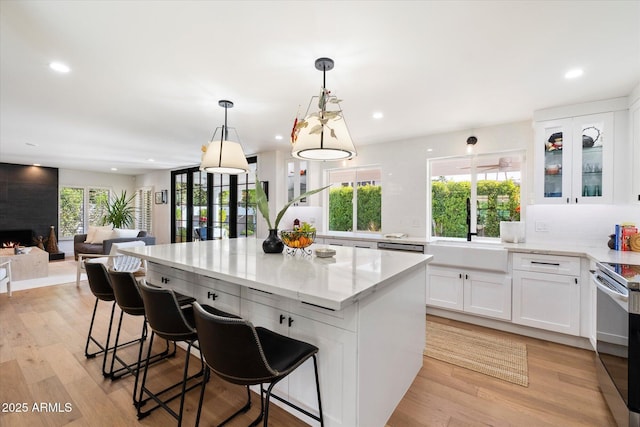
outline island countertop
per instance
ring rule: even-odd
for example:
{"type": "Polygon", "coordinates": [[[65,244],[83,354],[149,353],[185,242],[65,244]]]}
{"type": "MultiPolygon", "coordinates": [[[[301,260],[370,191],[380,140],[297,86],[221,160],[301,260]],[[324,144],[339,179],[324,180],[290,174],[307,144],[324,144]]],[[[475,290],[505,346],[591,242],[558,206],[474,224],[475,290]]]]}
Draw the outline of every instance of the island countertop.
{"type": "MultiPolygon", "coordinates": [[[[432,260],[432,256],[418,253],[404,253],[363,248],[335,247],[336,255],[329,258],[320,258],[313,255],[294,254],[265,254],[261,248],[262,240],[251,238],[241,238],[145,246],[120,249],[122,253],[139,257],[151,262],[241,285],[334,310],[340,310],[361,299],[403,275],[423,266],[432,260]]],[[[314,250],[326,245],[313,244],[310,248],[314,250]]]]}

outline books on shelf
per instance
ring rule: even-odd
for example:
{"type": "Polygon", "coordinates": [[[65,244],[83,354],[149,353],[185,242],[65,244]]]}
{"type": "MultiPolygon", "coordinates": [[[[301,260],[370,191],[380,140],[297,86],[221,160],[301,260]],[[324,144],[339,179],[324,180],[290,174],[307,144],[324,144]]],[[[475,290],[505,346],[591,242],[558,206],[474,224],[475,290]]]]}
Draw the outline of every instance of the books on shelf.
{"type": "Polygon", "coordinates": [[[632,235],[638,234],[638,228],[632,223],[624,223],[620,224],[615,224],[615,244],[614,249],[621,251],[631,251],[630,243],[630,239],[632,235]]]}

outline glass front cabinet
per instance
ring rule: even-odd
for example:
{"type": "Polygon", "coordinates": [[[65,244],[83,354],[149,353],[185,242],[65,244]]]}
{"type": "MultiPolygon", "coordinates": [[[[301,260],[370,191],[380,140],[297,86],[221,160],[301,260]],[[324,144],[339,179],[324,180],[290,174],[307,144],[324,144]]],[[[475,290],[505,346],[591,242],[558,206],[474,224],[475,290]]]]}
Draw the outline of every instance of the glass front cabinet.
{"type": "MultiPolygon", "coordinates": [[[[308,163],[306,160],[292,159],[287,160],[287,202],[291,201],[300,195],[308,191],[307,186],[307,181],[308,163]]],[[[305,198],[296,203],[296,205],[307,205],[308,201],[305,198]]]]}
{"type": "Polygon", "coordinates": [[[537,122],[535,126],[535,168],[534,175],[536,202],[547,204],[600,203],[612,203],[613,196],[613,112],[584,116],[537,122]]]}

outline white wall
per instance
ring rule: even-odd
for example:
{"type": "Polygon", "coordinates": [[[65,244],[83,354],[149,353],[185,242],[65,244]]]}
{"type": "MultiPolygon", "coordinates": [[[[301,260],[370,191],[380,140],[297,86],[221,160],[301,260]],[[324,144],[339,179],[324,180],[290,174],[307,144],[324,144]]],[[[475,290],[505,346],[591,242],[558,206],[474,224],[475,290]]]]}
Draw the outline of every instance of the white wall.
{"type": "Polygon", "coordinates": [[[382,169],[383,190],[382,201],[382,233],[402,232],[414,237],[425,237],[427,232],[427,174],[426,169],[427,159],[463,155],[467,153],[466,139],[473,134],[479,139],[474,148],[474,153],[484,153],[529,148],[533,139],[533,130],[530,122],[526,121],[463,131],[432,135],[409,140],[371,145],[357,146],[358,156],[348,161],[314,163],[310,170],[310,175],[323,174],[325,170],[340,167],[349,167],[379,165],[382,169]]]}
{"type": "Polygon", "coordinates": [[[167,203],[163,204],[152,204],[152,229],[150,234],[156,237],[156,244],[171,243],[171,196],[170,192],[171,182],[171,174],[169,170],[163,170],[137,176],[135,180],[135,188],[150,188],[153,193],[167,190],[167,203]]]}
{"type": "Polygon", "coordinates": [[[103,173],[66,169],[59,169],[59,186],[74,186],[89,187],[106,187],[118,194],[122,191],[127,191],[127,193],[132,194],[135,186],[135,177],[130,175],[126,175],[111,173],[103,173]]]}

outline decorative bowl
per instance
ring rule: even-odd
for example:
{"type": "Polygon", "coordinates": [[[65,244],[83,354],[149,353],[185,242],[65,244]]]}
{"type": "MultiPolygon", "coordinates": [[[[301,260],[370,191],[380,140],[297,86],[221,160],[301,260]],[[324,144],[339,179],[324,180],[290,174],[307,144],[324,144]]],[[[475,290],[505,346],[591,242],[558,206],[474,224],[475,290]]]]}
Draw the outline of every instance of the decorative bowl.
{"type": "Polygon", "coordinates": [[[327,248],[320,248],[315,250],[315,255],[320,258],[328,258],[334,256],[336,253],[335,249],[327,248]]]}
{"type": "Polygon", "coordinates": [[[311,245],[314,241],[316,236],[316,231],[309,232],[294,230],[282,230],[280,233],[280,237],[283,242],[291,251],[289,250],[286,252],[295,252],[295,250],[300,249],[307,253],[303,250],[311,245]]]}

